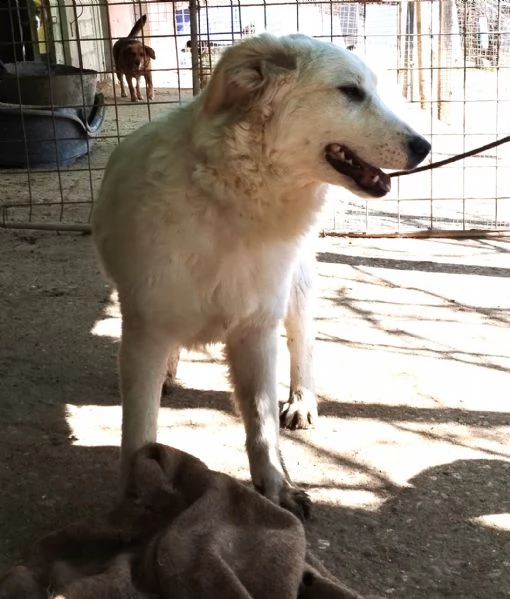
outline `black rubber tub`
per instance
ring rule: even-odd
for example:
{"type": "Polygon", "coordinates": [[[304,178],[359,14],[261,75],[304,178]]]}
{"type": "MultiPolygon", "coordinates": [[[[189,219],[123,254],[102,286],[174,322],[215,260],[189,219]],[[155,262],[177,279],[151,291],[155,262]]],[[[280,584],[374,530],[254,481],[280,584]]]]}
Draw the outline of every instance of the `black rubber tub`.
{"type": "Polygon", "coordinates": [[[64,65],[49,67],[41,63],[5,64],[6,70],[0,76],[0,168],[33,168],[67,166],[90,151],[94,140],[102,127],[105,112],[104,95],[96,93],[97,72],[89,70],[82,70],[64,65]]]}
{"type": "Polygon", "coordinates": [[[96,94],[94,104],[86,116],[83,110],[66,108],[44,109],[34,106],[24,106],[0,103],[0,168],[14,168],[23,167],[38,168],[56,166],[67,166],[90,151],[95,137],[100,131],[104,118],[105,109],[103,94],[96,94]]]}

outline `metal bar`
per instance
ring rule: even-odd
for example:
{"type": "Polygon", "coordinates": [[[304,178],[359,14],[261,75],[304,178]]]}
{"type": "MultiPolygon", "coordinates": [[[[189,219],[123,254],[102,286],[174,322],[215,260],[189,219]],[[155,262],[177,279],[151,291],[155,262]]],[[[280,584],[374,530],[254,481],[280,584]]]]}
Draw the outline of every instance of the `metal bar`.
{"type": "Polygon", "coordinates": [[[33,222],[21,223],[3,222],[0,228],[20,230],[35,230],[63,232],[65,231],[74,232],[91,233],[91,225],[87,224],[64,223],[60,222],[39,223],[33,222]]]}
{"type": "Polygon", "coordinates": [[[464,229],[462,230],[441,230],[436,229],[432,230],[386,233],[352,232],[325,230],[320,232],[319,237],[337,237],[358,238],[381,239],[385,238],[394,239],[400,238],[421,239],[447,238],[456,239],[500,239],[506,239],[510,238],[510,230],[505,230],[501,231],[495,230],[481,230],[477,229],[469,230],[464,229]]]}
{"type": "MultiPolygon", "coordinates": [[[[428,239],[438,238],[467,239],[483,239],[487,238],[494,239],[508,239],[510,236],[510,229],[502,230],[482,230],[478,229],[464,230],[454,230],[438,230],[416,231],[393,233],[378,233],[338,231],[330,230],[322,230],[319,234],[319,238],[330,237],[365,238],[388,238],[392,239],[401,238],[428,239]]],[[[20,230],[34,230],[64,232],[78,232],[88,234],[92,234],[91,225],[87,224],[76,224],[56,222],[52,223],[34,223],[4,223],[2,228],[20,230]]]]}

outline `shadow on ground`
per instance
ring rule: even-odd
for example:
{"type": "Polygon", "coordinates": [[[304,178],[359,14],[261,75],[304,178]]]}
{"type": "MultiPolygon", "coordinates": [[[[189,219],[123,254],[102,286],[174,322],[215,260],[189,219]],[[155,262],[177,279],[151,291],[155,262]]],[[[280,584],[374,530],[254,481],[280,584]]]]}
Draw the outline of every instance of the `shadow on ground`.
{"type": "Polygon", "coordinates": [[[334,573],[360,591],[380,593],[389,597],[409,598],[452,597],[474,599],[493,597],[504,598],[510,596],[510,496],[505,492],[510,474],[510,463],[498,460],[460,460],[426,470],[410,480],[407,488],[397,489],[375,512],[327,505],[315,505],[314,520],[308,527],[311,546],[334,573]],[[505,531],[496,527],[503,517],[505,531]]]}

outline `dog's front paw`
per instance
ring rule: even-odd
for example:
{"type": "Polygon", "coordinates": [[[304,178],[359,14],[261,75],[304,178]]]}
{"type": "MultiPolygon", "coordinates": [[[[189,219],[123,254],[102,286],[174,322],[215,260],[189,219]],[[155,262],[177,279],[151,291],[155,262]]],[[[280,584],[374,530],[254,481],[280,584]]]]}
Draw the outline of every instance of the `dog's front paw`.
{"type": "Polygon", "coordinates": [[[290,511],[302,521],[307,520],[310,516],[312,507],[312,503],[308,494],[301,489],[294,487],[289,483],[282,488],[280,495],[280,500],[279,502],[280,506],[290,511]]]}
{"type": "Polygon", "coordinates": [[[313,426],[318,417],[317,402],[315,395],[310,391],[306,389],[299,389],[290,393],[289,400],[281,406],[280,415],[280,427],[293,430],[298,429],[306,429],[313,426]]]}
{"type": "Polygon", "coordinates": [[[287,475],[287,479],[282,473],[272,469],[266,473],[265,482],[254,483],[256,490],[270,500],[291,512],[303,521],[309,517],[311,512],[311,501],[307,493],[293,485],[287,475]]]}

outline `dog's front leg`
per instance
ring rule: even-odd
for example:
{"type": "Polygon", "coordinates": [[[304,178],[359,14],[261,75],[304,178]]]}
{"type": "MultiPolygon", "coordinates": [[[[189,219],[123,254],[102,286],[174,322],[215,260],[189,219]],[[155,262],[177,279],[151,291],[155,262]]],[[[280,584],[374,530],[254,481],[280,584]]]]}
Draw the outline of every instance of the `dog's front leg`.
{"type": "Polygon", "coordinates": [[[149,70],[145,75],[147,94],[148,99],[153,100],[155,96],[152,78],[152,74],[149,70]]]}
{"type": "Polygon", "coordinates": [[[313,347],[315,334],[311,306],[311,296],[313,273],[315,265],[313,254],[305,254],[295,270],[285,322],[287,337],[287,343],[290,355],[290,392],[288,401],[281,407],[280,420],[281,426],[292,429],[299,429],[312,427],[318,416],[317,403],[314,387],[313,372],[313,347]]]}
{"type": "Polygon", "coordinates": [[[143,100],[143,97],[141,92],[140,83],[140,77],[136,77],[136,95],[138,100],[143,100]]]}
{"type": "Polygon", "coordinates": [[[241,327],[232,332],[227,338],[226,351],[235,395],[244,423],[246,434],[246,446],[249,460],[251,475],[254,485],[263,495],[293,512],[301,518],[308,516],[311,502],[306,494],[292,485],[281,457],[279,447],[279,427],[276,366],[277,356],[277,326],[275,322],[274,326],[252,328],[241,327]]]}
{"type": "Polygon", "coordinates": [[[124,80],[122,72],[118,71],[117,72],[117,76],[120,84],[121,92],[121,97],[125,97],[127,96],[124,84],[124,80]]]}
{"type": "Polygon", "coordinates": [[[137,101],[137,97],[135,93],[135,88],[134,88],[132,79],[133,79],[131,75],[127,75],[129,76],[126,76],[128,84],[130,95],[131,100],[132,102],[136,102],[137,101]]]}
{"type": "Polygon", "coordinates": [[[149,328],[139,323],[133,323],[124,318],[121,343],[119,354],[119,363],[120,385],[122,400],[121,482],[121,493],[124,489],[133,454],[147,443],[155,442],[157,438],[157,426],[163,381],[165,377],[170,344],[168,338],[157,328],[149,328]]]}

